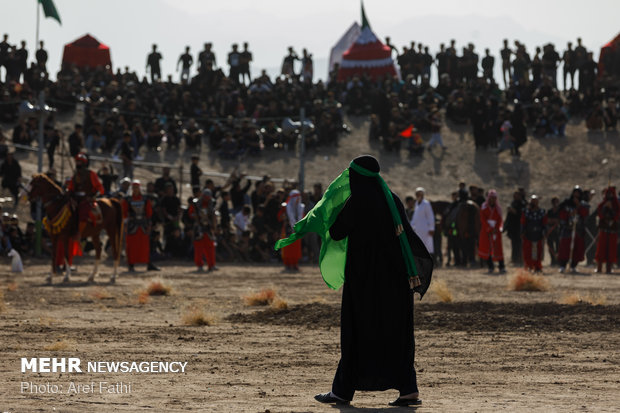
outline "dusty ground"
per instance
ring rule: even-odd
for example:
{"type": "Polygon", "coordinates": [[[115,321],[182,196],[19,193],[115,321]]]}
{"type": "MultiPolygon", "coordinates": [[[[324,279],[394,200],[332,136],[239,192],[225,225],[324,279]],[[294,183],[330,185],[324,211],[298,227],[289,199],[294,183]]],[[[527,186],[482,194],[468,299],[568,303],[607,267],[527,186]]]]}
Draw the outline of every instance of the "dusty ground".
{"type": "MultiPolygon", "coordinates": [[[[311,396],[329,389],[339,356],[339,294],[325,287],[316,268],[306,265],[299,274],[283,273],[279,267],[224,265],[216,273],[196,274],[191,266],[170,264],[159,275],[174,288],[171,296],[153,297],[145,305],[138,302],[139,292],[153,279],[154,273],[122,274],[115,285],[109,285],[103,276],[94,286],[85,284],[87,264],[79,266],[81,270],[69,284],[42,285],[47,265],[32,263],[23,275],[0,274],[0,284],[6,305],[0,316],[0,339],[3,349],[0,355],[0,412],[52,411],[63,412],[103,411],[334,412],[336,408],[317,404],[311,396]],[[159,360],[188,362],[186,374],[40,374],[20,372],[20,357],[79,357],[85,361],[127,361],[159,360]],[[20,393],[21,381],[62,385],[106,381],[132,383],[131,394],[42,394],[20,393]],[[288,311],[246,306],[241,296],[272,286],[288,304],[288,311]],[[216,325],[199,327],[183,325],[182,318],[188,306],[197,306],[216,318],[216,325]]],[[[550,289],[545,292],[516,292],[506,289],[514,268],[505,276],[489,276],[478,270],[439,269],[435,277],[445,281],[454,296],[454,303],[442,303],[432,291],[421,302],[416,301],[416,362],[423,405],[418,411],[584,411],[590,412],[617,411],[620,401],[620,275],[589,275],[576,276],[547,272],[550,289]],[[605,305],[562,305],[557,302],[574,293],[599,300],[605,305]]],[[[411,409],[387,408],[387,402],[396,396],[396,390],[380,393],[358,392],[352,406],[340,411],[406,411],[411,409]]]]}

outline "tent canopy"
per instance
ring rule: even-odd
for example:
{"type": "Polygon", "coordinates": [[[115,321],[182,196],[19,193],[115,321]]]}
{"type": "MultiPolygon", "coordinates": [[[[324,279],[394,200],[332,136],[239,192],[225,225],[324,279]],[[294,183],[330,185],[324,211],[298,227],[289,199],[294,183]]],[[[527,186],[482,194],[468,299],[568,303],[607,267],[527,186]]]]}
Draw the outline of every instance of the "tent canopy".
{"type": "Polygon", "coordinates": [[[65,45],[63,54],[62,65],[63,68],[71,65],[75,65],[79,68],[92,68],[109,66],[110,70],[112,70],[110,54],[110,48],[89,34],[87,34],[82,37],[69,44],[65,45]]]}
{"type": "Polygon", "coordinates": [[[361,32],[361,28],[357,22],[354,22],[352,25],[332,48],[330,53],[329,68],[328,73],[331,73],[334,68],[336,64],[340,65],[343,57],[343,53],[347,51],[355,41],[358,37],[361,32]]]}
{"type": "Polygon", "coordinates": [[[383,44],[372,30],[368,21],[362,3],[362,26],[360,31],[354,42],[350,46],[342,55],[338,77],[338,81],[344,81],[353,77],[364,75],[369,76],[372,80],[376,80],[386,76],[393,76],[397,74],[391,54],[391,48],[383,44]]]}
{"type": "Polygon", "coordinates": [[[598,78],[613,78],[620,79],[620,33],[615,38],[603,46],[601,49],[599,57],[598,74],[598,78]]]}

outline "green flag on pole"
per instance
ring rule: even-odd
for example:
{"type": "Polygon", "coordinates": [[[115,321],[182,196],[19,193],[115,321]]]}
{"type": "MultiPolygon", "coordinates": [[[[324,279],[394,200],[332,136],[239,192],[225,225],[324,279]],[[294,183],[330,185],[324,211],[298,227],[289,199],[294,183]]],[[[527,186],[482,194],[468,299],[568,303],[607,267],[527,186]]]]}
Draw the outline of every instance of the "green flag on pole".
{"type": "Polygon", "coordinates": [[[60,24],[61,24],[61,20],[53,1],[54,0],[38,0],[38,2],[42,5],[45,16],[46,17],[50,17],[54,19],[60,24]]]}

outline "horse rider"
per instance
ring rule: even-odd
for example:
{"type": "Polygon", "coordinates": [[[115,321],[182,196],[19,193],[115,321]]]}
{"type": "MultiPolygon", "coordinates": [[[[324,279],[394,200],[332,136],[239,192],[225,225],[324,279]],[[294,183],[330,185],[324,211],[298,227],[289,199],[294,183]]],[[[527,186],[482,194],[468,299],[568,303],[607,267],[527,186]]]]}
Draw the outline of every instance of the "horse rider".
{"type": "Polygon", "coordinates": [[[84,153],[79,153],[75,156],[76,170],[71,180],[67,186],[67,190],[70,195],[76,202],[78,206],[78,215],[79,219],[78,230],[75,239],[79,242],[84,229],[86,226],[91,215],[94,204],[94,198],[97,193],[104,195],[104,188],[97,174],[88,168],[88,159],[84,153]]]}

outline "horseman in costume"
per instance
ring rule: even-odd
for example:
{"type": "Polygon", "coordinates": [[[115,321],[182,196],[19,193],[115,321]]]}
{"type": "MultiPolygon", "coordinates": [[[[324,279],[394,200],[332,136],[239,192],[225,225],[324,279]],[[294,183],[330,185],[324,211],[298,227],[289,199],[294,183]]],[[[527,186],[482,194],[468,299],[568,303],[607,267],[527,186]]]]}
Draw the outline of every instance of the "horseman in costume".
{"type": "Polygon", "coordinates": [[[612,264],[617,262],[617,244],[620,216],[620,203],[618,199],[615,187],[609,186],[605,191],[604,199],[599,205],[597,210],[599,219],[598,224],[598,239],[596,252],[597,270],[598,273],[602,272],[602,264],[606,263],[606,271],[609,275],[612,271],[612,264]]]}
{"type": "Polygon", "coordinates": [[[523,258],[526,269],[537,272],[542,271],[542,262],[546,235],[547,221],[546,211],[539,207],[539,199],[536,195],[532,195],[529,206],[524,209],[521,218],[521,231],[523,258]]]}
{"type": "Polygon", "coordinates": [[[215,238],[214,234],[216,227],[216,222],[215,211],[212,193],[209,189],[205,189],[200,197],[194,199],[188,210],[188,214],[191,220],[195,222],[194,229],[194,257],[195,263],[199,271],[203,271],[205,261],[209,271],[217,270],[215,258],[215,238]]]}
{"type": "Polygon", "coordinates": [[[79,222],[75,240],[80,241],[85,227],[90,220],[94,225],[98,219],[92,211],[97,207],[94,199],[97,194],[104,195],[104,188],[97,174],[88,168],[88,159],[84,153],[78,153],[75,158],[76,166],[76,170],[71,180],[67,186],[67,191],[76,202],[77,204],[79,222]]]}
{"type": "Polygon", "coordinates": [[[570,264],[571,273],[576,273],[576,267],[578,263],[584,259],[585,247],[585,220],[589,214],[589,209],[588,204],[583,201],[583,191],[579,186],[575,186],[570,197],[563,201],[560,207],[559,217],[560,223],[560,241],[558,255],[558,259],[560,266],[560,272],[564,273],[566,269],[566,265],[570,264]]]}
{"type": "Polygon", "coordinates": [[[160,270],[150,262],[150,235],[151,225],[150,221],[153,211],[151,201],[141,193],[141,184],[139,180],[132,181],[132,195],[124,198],[122,204],[123,212],[123,216],[126,221],[127,234],[126,239],[126,253],[128,266],[130,272],[135,272],[134,265],[138,263],[143,263],[147,264],[147,270],[152,271],[160,270]]]}

